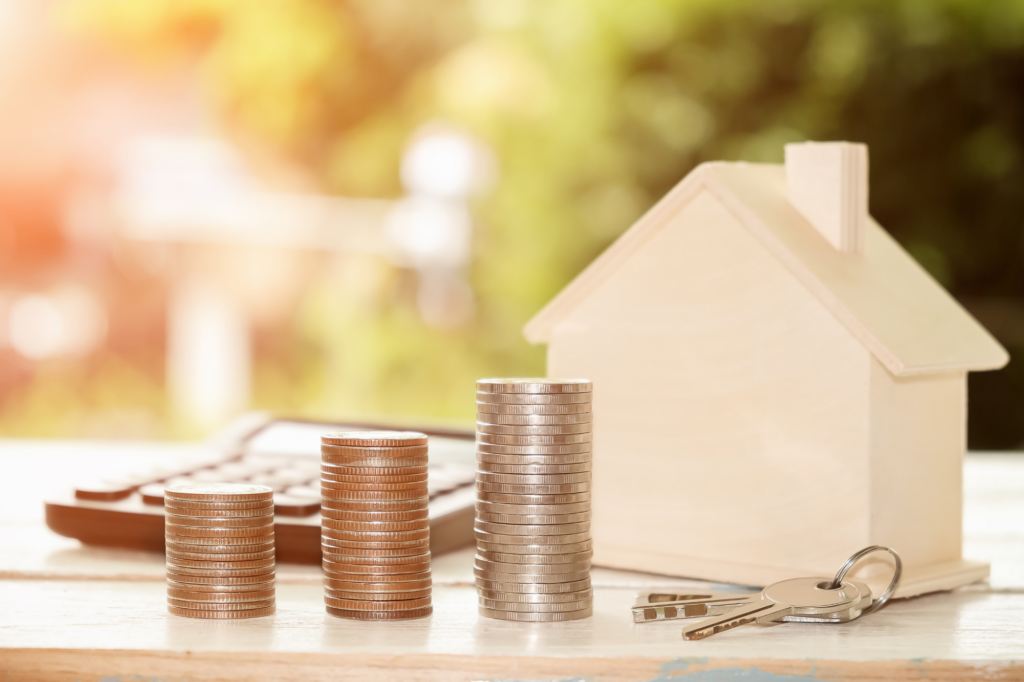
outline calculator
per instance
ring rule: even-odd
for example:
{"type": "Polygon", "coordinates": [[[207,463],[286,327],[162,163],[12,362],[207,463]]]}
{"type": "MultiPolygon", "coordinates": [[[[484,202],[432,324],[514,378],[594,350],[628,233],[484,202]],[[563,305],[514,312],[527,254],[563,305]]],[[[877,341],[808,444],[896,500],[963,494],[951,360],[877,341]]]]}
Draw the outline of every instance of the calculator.
{"type": "MultiPolygon", "coordinates": [[[[334,423],[272,418],[265,415],[248,415],[213,437],[193,454],[183,455],[161,467],[92,481],[84,481],[64,497],[45,501],[46,522],[51,530],[89,545],[158,551],[164,551],[164,519],[163,492],[166,485],[194,482],[246,482],[266,485],[274,489],[276,554],[279,562],[320,563],[320,436],[326,432],[341,430],[387,430],[379,425],[334,423]]],[[[429,435],[428,485],[431,552],[438,554],[472,544],[475,496],[475,435],[471,432],[414,429],[429,435]]]]}

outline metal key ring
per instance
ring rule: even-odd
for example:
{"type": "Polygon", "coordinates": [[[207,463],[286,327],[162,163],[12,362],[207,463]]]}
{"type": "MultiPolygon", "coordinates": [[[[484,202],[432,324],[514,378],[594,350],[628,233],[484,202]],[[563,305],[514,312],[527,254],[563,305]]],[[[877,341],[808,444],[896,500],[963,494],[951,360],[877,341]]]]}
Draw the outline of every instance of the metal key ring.
{"type": "Polygon", "coordinates": [[[876,600],[862,611],[862,615],[870,613],[882,607],[890,598],[899,585],[902,573],[902,560],[896,551],[890,548],[882,546],[871,546],[861,550],[850,557],[839,570],[831,584],[827,589],[836,589],[840,587],[848,571],[861,559],[868,554],[878,551],[884,551],[890,553],[895,560],[895,568],[893,577],[888,587],[881,597],[876,600]]]}

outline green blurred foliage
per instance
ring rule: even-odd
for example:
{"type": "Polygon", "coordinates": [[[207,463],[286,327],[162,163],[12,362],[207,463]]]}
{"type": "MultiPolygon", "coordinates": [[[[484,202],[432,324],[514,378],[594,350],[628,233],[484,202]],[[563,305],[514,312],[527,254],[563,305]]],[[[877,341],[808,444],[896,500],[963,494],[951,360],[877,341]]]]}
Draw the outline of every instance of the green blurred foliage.
{"type": "MultiPolygon", "coordinates": [[[[717,159],[780,162],[784,142],[806,139],[850,139],[871,145],[871,211],[939,281],[963,298],[1014,352],[1023,348],[1024,288],[1022,225],[1024,206],[1024,0],[439,0],[264,0],[255,4],[207,0],[109,0],[69,4],[71,21],[153,64],[172,59],[196,64],[219,116],[238,135],[312,171],[327,191],[360,196],[394,196],[400,191],[397,170],[403,142],[418,125],[436,117],[459,123],[490,145],[499,161],[500,182],[478,203],[473,282],[479,307],[473,321],[460,330],[430,330],[417,318],[409,275],[364,264],[326,278],[302,313],[298,334],[319,347],[329,371],[322,392],[306,403],[326,412],[339,407],[469,417],[473,411],[470,381],[479,374],[542,374],[544,350],[527,347],[520,326],[698,162],[717,159]]],[[[972,378],[972,447],[1007,447],[1023,443],[1024,371],[972,378]]]]}

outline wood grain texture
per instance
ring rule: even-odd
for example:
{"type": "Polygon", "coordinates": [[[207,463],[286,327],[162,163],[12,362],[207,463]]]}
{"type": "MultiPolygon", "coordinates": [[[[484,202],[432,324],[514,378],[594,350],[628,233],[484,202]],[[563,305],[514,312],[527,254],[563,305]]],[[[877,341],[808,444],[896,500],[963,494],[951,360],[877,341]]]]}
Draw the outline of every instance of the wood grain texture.
{"type": "Polygon", "coordinates": [[[789,678],[828,680],[1024,680],[1024,494],[1024,457],[998,455],[968,456],[965,468],[965,555],[993,563],[991,583],[892,603],[880,612],[843,626],[786,624],[743,628],[699,642],[682,642],[679,623],[632,624],[627,610],[637,589],[738,589],[654,575],[595,568],[597,615],[585,621],[552,625],[504,623],[477,617],[472,582],[472,551],[447,554],[434,560],[436,609],[434,617],[409,623],[357,624],[330,618],[324,613],[318,577],[305,566],[280,566],[279,572],[302,584],[278,584],[279,613],[272,618],[236,623],[214,623],[175,618],[165,614],[161,556],[143,553],[75,547],[73,542],[50,534],[41,523],[43,489],[76,478],[75,465],[95,469],[103,458],[132,448],[116,443],[0,442],[0,572],[0,679],[4,682],[97,681],[107,677],[144,680],[303,680],[563,680],[582,675],[596,682],[682,679],[775,682],[789,678]],[[45,574],[49,580],[24,579],[45,574]]]}
{"type": "Polygon", "coordinates": [[[336,619],[325,614],[320,586],[277,586],[278,613],[274,616],[231,623],[180,618],[166,614],[166,587],[159,583],[63,583],[55,581],[0,581],[0,630],[4,649],[58,649],[85,651],[129,650],[159,652],[207,652],[329,654],[347,658],[365,656],[504,656],[588,658],[638,657],[668,661],[678,657],[810,659],[872,661],[920,659],[1010,663],[1024,654],[1024,594],[990,594],[983,590],[967,590],[897,601],[877,613],[843,625],[790,623],[742,628],[697,642],[683,642],[679,621],[633,624],[630,611],[635,591],[609,588],[595,589],[594,617],[579,622],[526,624],[492,620],[477,615],[476,592],[472,586],[434,588],[434,616],[405,622],[365,623],[336,619]]]}
{"type": "Polygon", "coordinates": [[[584,679],[593,682],[665,682],[669,680],[771,682],[826,680],[834,682],[909,682],[919,680],[934,682],[956,682],[969,679],[982,679],[994,682],[1017,682],[1024,679],[1024,664],[998,664],[943,661],[888,661],[854,662],[839,660],[783,660],[767,658],[678,658],[666,661],[643,657],[601,658],[541,658],[478,656],[367,655],[347,658],[318,654],[261,654],[121,651],[87,652],[50,649],[7,651],[1,668],[7,675],[5,682],[64,682],[71,679],[89,682],[118,678],[138,682],[174,682],[197,679],[213,682],[256,679],[265,682],[337,682],[375,682],[382,679],[409,682],[478,682],[482,680],[559,680],[584,679]]]}
{"type": "Polygon", "coordinates": [[[700,193],[556,327],[549,348],[548,373],[553,376],[585,376],[594,382],[593,538],[596,564],[747,584],[764,584],[781,574],[818,575],[831,571],[856,549],[869,544],[869,387],[871,355],[709,192],[700,193]]]}
{"type": "MultiPolygon", "coordinates": [[[[532,319],[523,330],[530,343],[550,343],[554,329],[614,273],[639,251],[703,190],[711,191],[740,223],[826,307],[888,370],[897,375],[993,369],[1006,365],[1008,354],[913,258],[870,217],[865,225],[863,254],[840,254],[787,201],[784,167],[774,165],[718,162],[703,164],[694,170],[532,319]]],[[[678,269],[679,278],[688,274],[678,269]]]]}
{"type": "Polygon", "coordinates": [[[866,145],[843,142],[805,142],[785,144],[785,165],[788,201],[836,249],[845,253],[861,253],[864,243],[864,228],[868,215],[868,154],[866,145]]]}

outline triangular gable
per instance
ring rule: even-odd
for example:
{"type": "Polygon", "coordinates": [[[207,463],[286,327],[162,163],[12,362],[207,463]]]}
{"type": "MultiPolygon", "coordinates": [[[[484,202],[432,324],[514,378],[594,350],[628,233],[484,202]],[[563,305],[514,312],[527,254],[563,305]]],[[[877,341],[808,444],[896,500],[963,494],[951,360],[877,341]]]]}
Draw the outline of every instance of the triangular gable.
{"type": "Polygon", "coordinates": [[[523,333],[531,343],[549,342],[552,329],[592,292],[596,285],[645,244],[647,240],[702,189],[710,191],[875,357],[895,375],[902,376],[939,372],[997,369],[1008,362],[1006,350],[873,220],[868,221],[863,254],[839,253],[788,203],[783,166],[739,163],[711,163],[702,165],[693,171],[572,282],[527,324],[523,333]]]}

